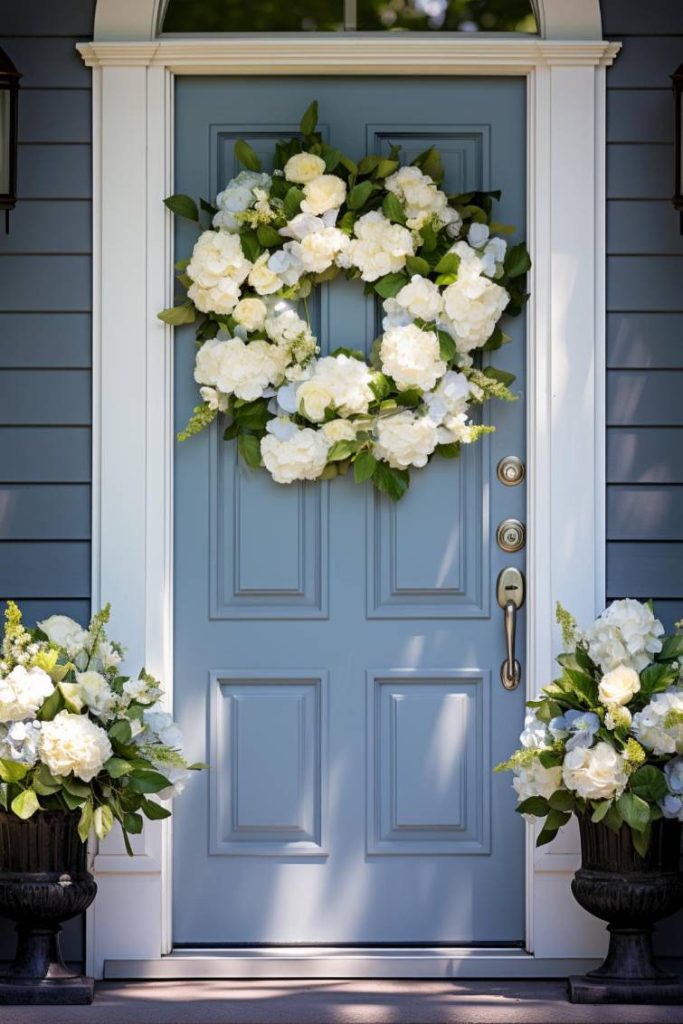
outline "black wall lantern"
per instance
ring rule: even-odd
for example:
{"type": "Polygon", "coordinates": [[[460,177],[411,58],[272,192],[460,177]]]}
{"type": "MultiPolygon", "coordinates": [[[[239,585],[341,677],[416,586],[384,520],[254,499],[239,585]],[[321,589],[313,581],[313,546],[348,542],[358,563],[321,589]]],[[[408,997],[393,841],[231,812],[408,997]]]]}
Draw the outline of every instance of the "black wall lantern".
{"type": "Polygon", "coordinates": [[[675,165],[675,180],[674,193],[672,200],[674,206],[681,214],[681,233],[683,234],[683,112],[682,96],[683,92],[683,64],[681,64],[671,77],[673,86],[675,106],[674,139],[675,165]]]}
{"type": "Polygon", "coordinates": [[[9,231],[9,212],[16,204],[17,177],[18,115],[18,95],[20,74],[4,51],[0,48],[0,209],[5,209],[5,229],[9,231]]]}

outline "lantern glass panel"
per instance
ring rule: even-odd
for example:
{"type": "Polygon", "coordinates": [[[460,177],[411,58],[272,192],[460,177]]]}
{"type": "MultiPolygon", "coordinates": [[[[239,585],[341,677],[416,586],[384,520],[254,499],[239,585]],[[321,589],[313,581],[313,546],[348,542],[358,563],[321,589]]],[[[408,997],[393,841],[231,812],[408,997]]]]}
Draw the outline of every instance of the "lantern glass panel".
{"type": "Polygon", "coordinates": [[[10,190],[11,168],[12,157],[10,152],[11,140],[11,102],[10,91],[5,88],[0,88],[0,196],[8,194],[10,190]]]}

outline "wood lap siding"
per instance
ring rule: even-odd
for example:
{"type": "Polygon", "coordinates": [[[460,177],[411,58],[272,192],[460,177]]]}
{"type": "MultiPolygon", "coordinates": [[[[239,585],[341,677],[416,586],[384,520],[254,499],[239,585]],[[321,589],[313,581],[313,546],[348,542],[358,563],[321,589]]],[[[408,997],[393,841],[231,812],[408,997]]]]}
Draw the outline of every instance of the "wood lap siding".
{"type": "Polygon", "coordinates": [[[667,625],[683,615],[683,241],[670,199],[673,191],[673,105],[669,76],[683,60],[683,4],[676,0],[602,0],[604,37],[622,42],[622,50],[607,76],[607,251],[607,423],[607,597],[654,598],[667,625]]]}
{"type": "MultiPolygon", "coordinates": [[[[0,44],[23,74],[19,114],[18,205],[11,215],[9,236],[0,228],[0,611],[8,597],[18,597],[30,622],[59,610],[83,621],[90,613],[91,459],[91,268],[92,264],[91,77],[75,50],[75,43],[92,38],[95,0],[24,0],[1,4],[0,44]]],[[[64,948],[68,959],[83,960],[83,921],[78,919],[65,925],[64,948]]],[[[0,961],[13,953],[13,926],[0,919],[0,961]]]]}

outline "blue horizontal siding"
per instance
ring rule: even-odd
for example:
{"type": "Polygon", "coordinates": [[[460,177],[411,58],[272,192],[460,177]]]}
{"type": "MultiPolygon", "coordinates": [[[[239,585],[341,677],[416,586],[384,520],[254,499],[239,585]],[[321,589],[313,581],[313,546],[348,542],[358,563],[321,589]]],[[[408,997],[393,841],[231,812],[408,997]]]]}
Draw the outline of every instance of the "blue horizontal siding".
{"type": "Polygon", "coordinates": [[[610,38],[614,35],[628,34],[643,37],[655,35],[666,35],[683,34],[683,4],[678,0],[652,0],[648,3],[643,0],[600,0],[605,38],[610,38]]]}
{"type": "Polygon", "coordinates": [[[607,272],[607,306],[609,311],[683,311],[683,256],[662,256],[612,256],[608,259],[607,272]]]}
{"type": "Polygon", "coordinates": [[[36,89],[20,91],[18,130],[20,143],[46,142],[77,143],[89,143],[91,138],[91,94],[89,89],[61,90],[36,89]]]}
{"type": "Polygon", "coordinates": [[[27,144],[18,146],[18,194],[21,199],[90,199],[92,192],[92,153],[90,144],[27,144]]]}
{"type": "Polygon", "coordinates": [[[683,313],[609,313],[607,319],[607,365],[611,368],[683,368],[683,313]]]}
{"type": "MultiPolygon", "coordinates": [[[[609,84],[611,89],[620,88],[660,88],[669,89],[671,85],[670,75],[681,62],[681,49],[680,40],[675,34],[656,37],[625,38],[623,47],[615,63],[609,70],[609,84]]],[[[619,36],[613,31],[609,31],[609,39],[619,42],[619,36]]]]}
{"type": "Polygon", "coordinates": [[[669,143],[636,145],[619,143],[609,145],[607,149],[607,197],[614,199],[664,199],[669,200],[673,191],[673,173],[674,147],[669,143]]]}
{"type": "Polygon", "coordinates": [[[617,369],[608,371],[607,382],[607,421],[610,426],[683,426],[683,370],[657,370],[617,369]]]}
{"type": "MultiPolygon", "coordinates": [[[[0,47],[11,53],[13,62],[22,74],[21,85],[23,89],[44,88],[90,88],[90,71],[80,59],[73,59],[76,43],[88,37],[85,35],[79,36],[45,38],[27,37],[5,37],[0,35],[0,47]]],[[[5,30],[7,21],[4,10],[0,30],[5,30]]]]}
{"type": "Polygon", "coordinates": [[[89,425],[91,421],[91,376],[88,370],[57,370],[43,369],[15,370],[0,370],[0,426],[31,425],[89,425]]]}
{"type": "Polygon", "coordinates": [[[90,313],[0,313],[0,368],[89,368],[92,362],[91,317],[90,313]]]}
{"type": "Polygon", "coordinates": [[[91,498],[90,486],[81,484],[41,484],[0,484],[0,534],[4,540],[26,541],[31,540],[90,540],[90,520],[91,498]]]}
{"type": "Polygon", "coordinates": [[[0,544],[0,598],[15,597],[19,600],[30,598],[54,599],[62,598],[87,600],[90,593],[91,560],[89,542],[79,541],[17,541],[3,540],[0,544]]]}
{"type": "Polygon", "coordinates": [[[607,430],[607,483],[643,483],[676,484],[683,483],[683,427],[642,428],[630,427],[612,427],[607,430]]]}
{"type": "Polygon", "coordinates": [[[607,564],[610,594],[614,597],[626,595],[639,599],[659,598],[680,599],[683,574],[683,543],[662,541],[651,543],[610,541],[607,545],[607,564]]]}
{"type": "Polygon", "coordinates": [[[608,514],[608,540],[674,541],[683,540],[683,485],[674,486],[664,485],[616,485],[608,488],[607,510],[608,514]]]}
{"type": "Polygon", "coordinates": [[[0,242],[0,310],[33,312],[37,310],[54,311],[87,311],[91,309],[92,295],[92,261],[90,255],[4,255],[0,242]]]}
{"type": "Polygon", "coordinates": [[[13,35],[40,37],[79,35],[92,38],[95,0],[12,0],[3,4],[2,15],[2,32],[5,37],[13,35]]]}
{"type": "Polygon", "coordinates": [[[610,200],[607,209],[607,249],[609,255],[683,255],[683,237],[681,233],[679,219],[672,207],[670,199],[656,200],[610,200]]]}
{"type": "Polygon", "coordinates": [[[92,247],[92,203],[88,200],[55,200],[50,202],[26,200],[19,203],[12,215],[12,230],[3,241],[2,254],[90,254],[92,247]]]}
{"type": "Polygon", "coordinates": [[[48,482],[89,482],[91,478],[91,450],[92,444],[90,427],[47,427],[32,425],[23,427],[0,427],[0,481],[33,483],[48,482]]]}
{"type": "Polygon", "coordinates": [[[634,89],[613,89],[609,88],[607,100],[607,142],[663,143],[670,141],[673,115],[673,105],[671,89],[642,90],[634,89]]]}

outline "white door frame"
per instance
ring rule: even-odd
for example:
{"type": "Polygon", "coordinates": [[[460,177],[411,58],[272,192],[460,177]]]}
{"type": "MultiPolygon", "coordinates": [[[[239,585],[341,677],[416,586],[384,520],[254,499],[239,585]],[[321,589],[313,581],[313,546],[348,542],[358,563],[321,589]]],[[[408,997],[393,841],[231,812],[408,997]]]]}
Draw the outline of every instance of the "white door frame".
{"type": "MultiPolygon", "coordinates": [[[[94,42],[77,46],[86,64],[93,69],[94,236],[93,357],[93,603],[113,603],[112,633],[126,639],[131,668],[142,664],[165,681],[172,703],[173,471],[173,338],[155,314],[172,302],[172,223],[161,200],[172,191],[174,74],[278,74],[525,75],[528,85],[528,240],[534,262],[528,317],[528,525],[527,686],[531,697],[550,678],[557,641],[552,607],[558,598],[585,621],[603,606],[605,541],[604,395],[605,265],[605,72],[620,46],[600,40],[599,0],[548,0],[538,5],[543,37],[380,35],[259,37],[155,38],[159,0],[98,0],[94,42]]],[[[308,950],[309,966],[285,953],[257,963],[218,957],[195,961],[195,974],[346,974],[410,976],[564,973],[567,958],[600,956],[605,932],[572,901],[568,881],[577,864],[578,842],[573,833],[536,852],[531,828],[527,838],[527,953],[476,956],[438,951],[386,956],[378,953],[345,956],[341,966],[308,950]]],[[[102,845],[94,861],[100,893],[88,916],[87,969],[100,978],[107,960],[107,976],[169,976],[173,971],[171,919],[171,822],[148,823],[129,859],[115,834],[102,845]]]]}

